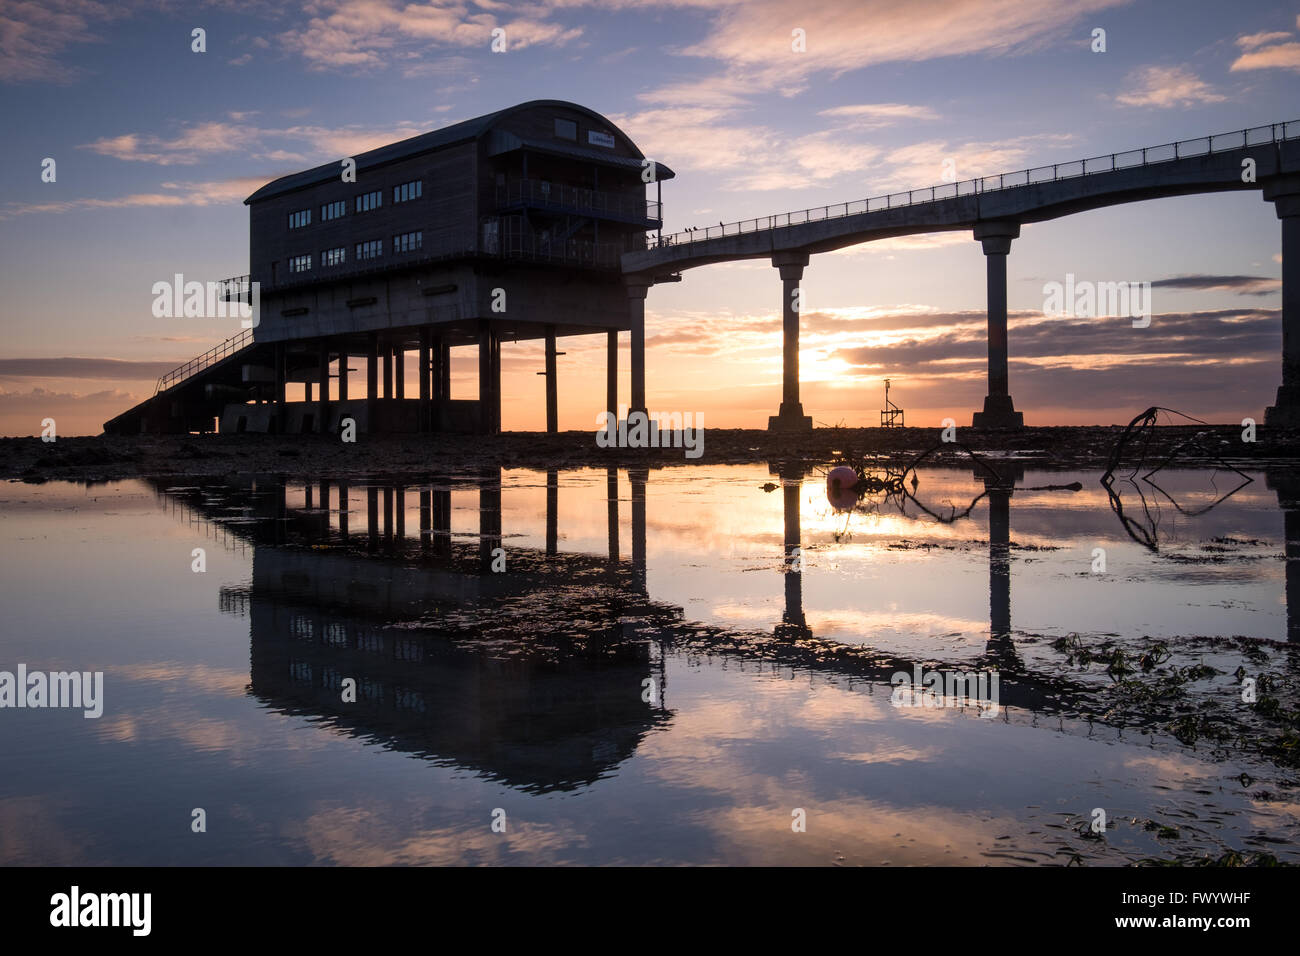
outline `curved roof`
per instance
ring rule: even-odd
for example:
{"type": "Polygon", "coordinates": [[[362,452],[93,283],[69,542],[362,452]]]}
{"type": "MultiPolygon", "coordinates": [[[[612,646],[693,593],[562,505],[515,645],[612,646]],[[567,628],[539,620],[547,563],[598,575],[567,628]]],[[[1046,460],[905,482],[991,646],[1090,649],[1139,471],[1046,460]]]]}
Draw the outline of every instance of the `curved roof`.
{"type": "MultiPolygon", "coordinates": [[[[552,100],[533,100],[374,149],[355,156],[358,172],[417,155],[483,137],[506,117],[515,113],[532,109],[559,107],[583,113],[617,133],[640,159],[645,157],[629,136],[604,116],[586,107],[568,101],[552,100]]],[[[339,176],[340,161],[336,160],[317,167],[285,176],[269,182],[243,201],[248,204],[332,180],[339,176]]],[[[659,178],[671,178],[671,171],[659,164],[661,171],[659,178]]]]}

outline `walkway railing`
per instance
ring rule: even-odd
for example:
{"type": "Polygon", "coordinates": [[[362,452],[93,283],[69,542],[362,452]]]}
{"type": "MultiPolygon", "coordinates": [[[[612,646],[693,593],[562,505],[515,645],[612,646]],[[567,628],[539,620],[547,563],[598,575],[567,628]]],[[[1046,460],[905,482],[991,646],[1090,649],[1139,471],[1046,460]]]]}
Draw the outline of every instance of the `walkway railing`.
{"type": "Polygon", "coordinates": [[[155,394],[159,394],[185,379],[238,351],[252,342],[253,329],[245,329],[192,360],[160,377],[157,383],[155,394]]]}
{"type": "Polygon", "coordinates": [[[1176,160],[1300,138],[1300,120],[1296,120],[1085,159],[895,193],[870,198],[678,232],[658,238],[647,236],[647,249],[689,244],[700,241],[883,210],[1108,172],[1157,164],[1176,160]]]}

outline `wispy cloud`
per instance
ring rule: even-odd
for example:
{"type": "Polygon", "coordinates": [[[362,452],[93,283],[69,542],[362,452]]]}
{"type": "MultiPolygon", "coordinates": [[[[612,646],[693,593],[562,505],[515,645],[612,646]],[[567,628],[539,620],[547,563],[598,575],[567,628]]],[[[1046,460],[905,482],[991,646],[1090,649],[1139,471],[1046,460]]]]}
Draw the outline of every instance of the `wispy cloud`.
{"type": "Polygon", "coordinates": [[[7,203],[0,207],[0,220],[26,215],[47,214],[60,214],[79,210],[195,206],[208,206],[241,201],[267,181],[267,177],[240,177],[208,182],[165,182],[160,186],[170,192],[137,193],[107,198],[89,197],[38,203],[7,203]]]}
{"type": "Polygon", "coordinates": [[[1124,106],[1165,108],[1223,102],[1226,98],[1184,66],[1148,66],[1129,74],[1126,81],[1127,91],[1116,96],[1116,101],[1124,106]]]}

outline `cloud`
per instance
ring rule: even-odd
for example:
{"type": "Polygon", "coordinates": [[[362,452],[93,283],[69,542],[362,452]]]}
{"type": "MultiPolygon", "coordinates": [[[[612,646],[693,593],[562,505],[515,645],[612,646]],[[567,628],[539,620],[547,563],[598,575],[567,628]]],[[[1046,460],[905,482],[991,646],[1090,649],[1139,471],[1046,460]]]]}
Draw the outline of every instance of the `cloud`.
{"type": "MultiPolygon", "coordinates": [[[[528,9],[532,16],[498,17],[494,12],[469,13],[466,5],[455,0],[435,0],[421,5],[401,0],[319,0],[307,9],[313,14],[304,26],[280,33],[279,40],[285,49],[303,58],[312,70],[380,71],[395,62],[419,60],[429,48],[490,48],[495,27],[505,29],[506,55],[535,46],[562,46],[582,35],[584,27],[568,27],[545,19],[549,11],[539,4],[528,9]]],[[[489,11],[498,5],[479,1],[477,7],[489,11]]]]}
{"type": "Polygon", "coordinates": [[[178,366],[179,362],[145,361],[87,357],[59,357],[55,358],[30,358],[0,359],[0,377],[49,378],[144,381],[153,380],[178,366]]]}
{"type": "Polygon", "coordinates": [[[99,35],[110,21],[130,13],[126,6],[87,0],[20,0],[4,4],[0,11],[0,81],[10,83],[33,82],[70,83],[80,75],[80,71],[65,67],[58,62],[58,57],[67,46],[102,41],[99,35]]]}
{"type": "Polygon", "coordinates": [[[844,121],[853,128],[865,130],[877,129],[894,125],[901,120],[938,120],[942,118],[936,111],[927,106],[891,103],[844,105],[823,110],[817,115],[844,121]]]}
{"type": "Polygon", "coordinates": [[[1235,291],[1241,294],[1258,296],[1274,294],[1280,291],[1282,281],[1276,278],[1239,275],[1185,275],[1158,280],[1151,282],[1152,288],[1165,288],[1188,289],[1204,291],[1215,290],[1235,291]]]}
{"type": "Polygon", "coordinates": [[[1116,96],[1116,101],[1127,106],[1142,107],[1146,106],[1162,108],[1222,102],[1227,98],[1218,93],[1184,66],[1149,66],[1130,73],[1125,81],[1130,91],[1116,96]]]}
{"type": "Polygon", "coordinates": [[[163,182],[162,188],[173,192],[131,194],[119,197],[103,198],[92,197],[37,203],[8,203],[0,208],[0,221],[24,215],[45,214],[58,214],[89,209],[143,208],[162,207],[200,207],[241,201],[271,178],[270,177],[242,177],[206,182],[163,182]]]}
{"type": "MultiPolygon", "coordinates": [[[[1266,69],[1279,69],[1300,72],[1300,42],[1292,41],[1267,45],[1259,45],[1255,48],[1249,48],[1231,64],[1230,72],[1266,69]]],[[[1267,37],[1289,37],[1289,34],[1260,34],[1267,37]]]]}

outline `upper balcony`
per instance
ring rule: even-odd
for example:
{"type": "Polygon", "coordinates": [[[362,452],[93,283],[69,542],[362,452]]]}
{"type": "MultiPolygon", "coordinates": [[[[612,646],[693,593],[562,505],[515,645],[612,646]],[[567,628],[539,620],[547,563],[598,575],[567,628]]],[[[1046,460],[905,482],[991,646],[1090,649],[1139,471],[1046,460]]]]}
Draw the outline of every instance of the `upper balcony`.
{"type": "Polygon", "coordinates": [[[497,185],[496,193],[498,210],[503,212],[518,209],[542,209],[559,213],[597,218],[631,224],[647,229],[660,229],[662,224],[660,203],[635,196],[564,185],[541,180],[523,179],[497,185]]]}

